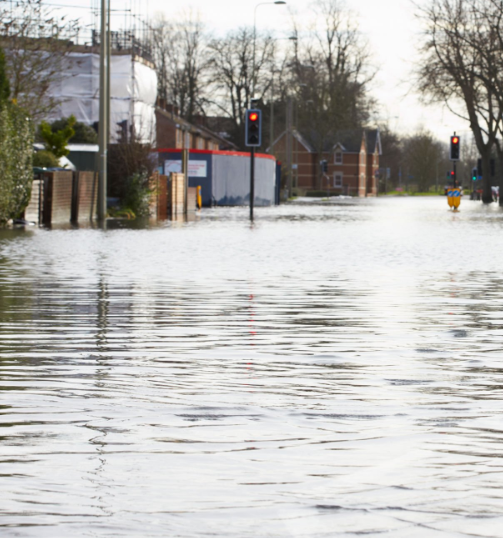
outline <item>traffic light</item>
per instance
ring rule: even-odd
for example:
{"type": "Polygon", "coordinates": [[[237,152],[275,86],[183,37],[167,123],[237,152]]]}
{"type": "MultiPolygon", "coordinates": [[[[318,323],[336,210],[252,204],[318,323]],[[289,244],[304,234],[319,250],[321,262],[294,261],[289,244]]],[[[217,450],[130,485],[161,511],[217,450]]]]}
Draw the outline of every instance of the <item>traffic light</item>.
{"type": "Polygon", "coordinates": [[[116,122],[117,126],[118,126],[117,131],[117,138],[119,142],[126,143],[128,142],[128,120],[124,120],[120,122],[116,122]]]}
{"type": "Polygon", "coordinates": [[[478,179],[477,168],[473,168],[472,171],[472,180],[475,181],[478,179]]]}
{"type": "Polygon", "coordinates": [[[455,135],[450,137],[450,160],[453,161],[459,161],[460,157],[460,140],[459,136],[455,135]]]}
{"type": "Polygon", "coordinates": [[[246,111],[245,132],[245,145],[249,147],[257,147],[261,146],[262,140],[262,131],[261,127],[262,119],[262,115],[261,110],[255,109],[249,109],[246,111]]]}
{"type": "Polygon", "coordinates": [[[328,164],[327,160],[322,160],[320,163],[322,172],[325,173],[329,172],[328,171],[328,164]]]}

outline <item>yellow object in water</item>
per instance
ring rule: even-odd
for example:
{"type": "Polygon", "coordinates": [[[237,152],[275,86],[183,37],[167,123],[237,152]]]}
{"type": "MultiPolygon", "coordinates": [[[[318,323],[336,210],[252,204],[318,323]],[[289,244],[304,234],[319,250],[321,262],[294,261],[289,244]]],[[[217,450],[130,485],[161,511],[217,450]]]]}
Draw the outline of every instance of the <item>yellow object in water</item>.
{"type": "Polygon", "coordinates": [[[197,189],[197,208],[200,209],[201,209],[202,205],[201,186],[198,186],[197,189]]]}
{"type": "Polygon", "coordinates": [[[452,187],[448,189],[447,196],[448,200],[448,204],[450,208],[456,211],[458,208],[460,204],[461,198],[461,188],[457,187],[452,187]]]}
{"type": "Polygon", "coordinates": [[[450,209],[451,208],[452,210],[453,206],[453,199],[452,194],[453,190],[450,186],[447,191],[447,201],[450,209]]]}

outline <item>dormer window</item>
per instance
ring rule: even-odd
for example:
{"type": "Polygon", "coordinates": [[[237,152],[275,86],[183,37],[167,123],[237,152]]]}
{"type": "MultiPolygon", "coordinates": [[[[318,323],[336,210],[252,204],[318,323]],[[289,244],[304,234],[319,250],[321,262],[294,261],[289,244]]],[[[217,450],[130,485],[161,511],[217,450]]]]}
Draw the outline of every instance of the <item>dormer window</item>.
{"type": "Polygon", "coordinates": [[[343,155],[341,151],[339,150],[335,152],[335,158],[334,163],[337,164],[342,164],[343,162],[343,155]]]}

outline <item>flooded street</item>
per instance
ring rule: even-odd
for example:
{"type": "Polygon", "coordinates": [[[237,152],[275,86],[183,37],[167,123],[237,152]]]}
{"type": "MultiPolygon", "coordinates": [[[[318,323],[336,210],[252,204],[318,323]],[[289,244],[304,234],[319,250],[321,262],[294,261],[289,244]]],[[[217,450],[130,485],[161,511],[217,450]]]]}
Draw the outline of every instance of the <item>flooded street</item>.
{"type": "Polygon", "coordinates": [[[12,537],[323,537],[360,535],[395,537],[503,537],[503,211],[464,199],[459,214],[449,213],[444,196],[417,198],[386,198],[255,208],[256,223],[250,227],[247,208],[205,209],[194,223],[164,223],[146,229],[118,223],[107,229],[0,230],[0,372],[1,378],[0,535],[12,537]]]}

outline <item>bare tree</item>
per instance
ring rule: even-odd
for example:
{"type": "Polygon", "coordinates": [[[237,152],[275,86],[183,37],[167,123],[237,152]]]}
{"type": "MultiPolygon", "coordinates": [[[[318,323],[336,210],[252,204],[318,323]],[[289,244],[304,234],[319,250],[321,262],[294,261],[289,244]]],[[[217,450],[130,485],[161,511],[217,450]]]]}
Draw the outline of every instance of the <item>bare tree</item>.
{"type": "Polygon", "coordinates": [[[154,24],[153,40],[158,79],[158,95],[168,102],[177,106],[181,116],[192,122],[195,115],[203,112],[206,101],[206,89],[205,78],[207,71],[207,42],[204,26],[199,17],[189,13],[186,17],[178,22],[172,23],[167,21],[163,15],[159,16],[154,24]]]}
{"type": "Polygon", "coordinates": [[[261,101],[271,86],[275,50],[273,38],[269,35],[257,35],[255,46],[255,63],[253,59],[253,30],[248,28],[242,28],[219,39],[214,39],[210,42],[209,47],[211,52],[210,63],[212,74],[211,80],[215,91],[212,103],[219,110],[232,120],[234,126],[233,139],[239,145],[243,144],[243,129],[244,113],[250,102],[251,97],[256,97],[261,101]],[[255,74],[255,96],[252,96],[253,76],[255,74]],[[255,73],[251,73],[255,64],[255,73]]]}
{"type": "Polygon", "coordinates": [[[2,2],[0,8],[0,44],[5,52],[7,73],[10,81],[11,97],[35,119],[39,119],[45,116],[59,104],[60,99],[50,94],[51,86],[62,80],[68,67],[67,57],[78,35],[78,21],[67,20],[42,4],[42,0],[27,0],[16,4],[2,2]]]}
{"type": "Polygon", "coordinates": [[[496,33],[491,29],[489,21],[484,19],[481,15],[492,0],[431,0],[428,6],[421,10],[420,14],[426,24],[426,40],[422,49],[422,56],[418,71],[417,84],[426,101],[444,103],[451,112],[468,121],[483,162],[483,203],[489,203],[493,201],[491,189],[490,166],[491,152],[501,129],[502,100],[498,98],[497,62],[491,61],[495,54],[502,54],[496,33]]]}
{"type": "MultiPolygon", "coordinates": [[[[485,86],[491,89],[497,104],[494,109],[496,114],[500,114],[497,119],[501,120],[501,113],[503,109],[503,2],[499,0],[471,0],[470,8],[477,23],[477,31],[472,33],[470,45],[477,50],[480,57],[479,77],[485,86]]],[[[495,146],[500,166],[499,185],[503,193],[503,176],[501,172],[503,168],[503,121],[498,121],[497,126],[498,135],[495,139],[495,146]]],[[[483,167],[483,175],[489,176],[487,162],[483,167]]],[[[499,203],[503,207],[503,201],[500,197],[499,203]]]]}
{"type": "Polygon", "coordinates": [[[368,88],[376,73],[371,67],[371,58],[366,40],[359,31],[356,17],[338,0],[323,0],[312,5],[316,18],[310,30],[310,38],[296,48],[290,66],[290,78],[288,86],[295,95],[297,102],[301,103],[297,125],[317,152],[327,151],[335,141],[337,131],[358,128],[365,124],[375,103],[369,96],[368,88]]]}

